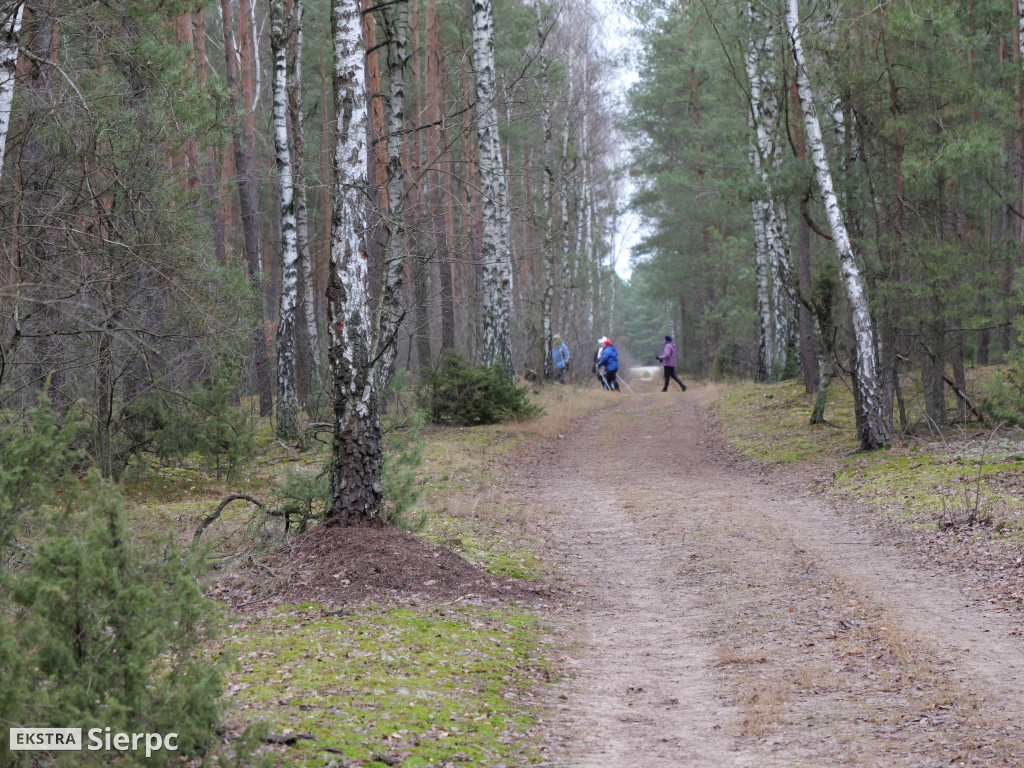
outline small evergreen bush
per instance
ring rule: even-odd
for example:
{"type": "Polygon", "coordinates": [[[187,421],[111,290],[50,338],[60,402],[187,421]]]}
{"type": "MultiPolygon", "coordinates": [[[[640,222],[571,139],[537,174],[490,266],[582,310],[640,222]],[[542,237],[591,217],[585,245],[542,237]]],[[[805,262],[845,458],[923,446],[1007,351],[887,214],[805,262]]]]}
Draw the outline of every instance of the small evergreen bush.
{"type": "MultiPolygon", "coordinates": [[[[145,757],[145,753],[93,751],[58,752],[46,765],[167,765],[204,752],[218,717],[218,700],[222,690],[220,666],[203,658],[201,647],[214,632],[211,607],[178,549],[169,541],[134,542],[128,533],[117,490],[92,469],[81,479],[68,470],[81,460],[80,450],[73,449],[78,424],[60,425],[44,401],[27,422],[0,417],[0,518],[5,521],[0,541],[0,719],[13,727],[62,727],[111,728],[112,732],[178,734],[178,750],[145,757]],[[18,543],[24,532],[31,532],[31,547],[18,543]]],[[[0,753],[14,765],[37,764],[38,752],[9,752],[7,726],[0,730],[0,753]]]]}
{"type": "Polygon", "coordinates": [[[474,367],[460,351],[450,349],[445,351],[436,367],[425,372],[423,380],[418,390],[419,403],[433,423],[466,426],[492,424],[534,417],[543,411],[540,407],[530,402],[528,390],[508,382],[503,371],[495,366],[484,368],[474,367]]]}
{"type": "Polygon", "coordinates": [[[163,392],[155,392],[137,401],[133,406],[127,428],[133,445],[153,452],[162,460],[184,462],[191,454],[198,454],[209,471],[215,472],[218,478],[222,475],[234,476],[252,452],[254,426],[248,413],[231,402],[238,387],[235,378],[227,371],[222,371],[204,383],[195,382],[186,397],[163,392]]]}
{"type": "Polygon", "coordinates": [[[385,430],[385,447],[382,477],[384,492],[384,498],[381,513],[382,519],[405,531],[421,530],[427,523],[427,514],[425,510],[416,515],[412,515],[412,510],[422,491],[422,483],[416,470],[423,464],[425,444],[419,437],[425,418],[423,411],[417,410],[401,423],[393,423],[385,430]]]}
{"type": "Polygon", "coordinates": [[[991,422],[1017,427],[1024,426],[1024,360],[1017,358],[999,377],[993,376],[985,384],[983,397],[979,407],[982,412],[991,422]]]}

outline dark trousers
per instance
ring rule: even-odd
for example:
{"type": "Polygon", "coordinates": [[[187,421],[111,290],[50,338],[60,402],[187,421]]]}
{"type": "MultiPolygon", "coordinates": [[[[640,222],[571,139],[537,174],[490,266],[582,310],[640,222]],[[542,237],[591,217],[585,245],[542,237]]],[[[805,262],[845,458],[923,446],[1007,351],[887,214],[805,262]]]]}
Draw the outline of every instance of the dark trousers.
{"type": "Polygon", "coordinates": [[[619,387],[616,376],[617,371],[606,371],[605,378],[608,384],[609,389],[619,391],[619,387]]]}
{"type": "Polygon", "coordinates": [[[676,381],[680,386],[683,391],[685,391],[686,387],[684,383],[679,379],[675,372],[675,366],[664,366],[664,386],[662,392],[667,391],[670,380],[676,381]]]}

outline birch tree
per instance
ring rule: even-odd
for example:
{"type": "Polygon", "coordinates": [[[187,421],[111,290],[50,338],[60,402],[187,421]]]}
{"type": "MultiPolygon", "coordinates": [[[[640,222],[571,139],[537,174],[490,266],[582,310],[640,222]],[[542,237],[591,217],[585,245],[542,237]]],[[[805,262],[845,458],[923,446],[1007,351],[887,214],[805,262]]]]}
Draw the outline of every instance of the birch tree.
{"type": "MultiPolygon", "coordinates": [[[[305,370],[299,370],[300,397],[303,392],[310,394],[322,382],[320,345],[317,321],[313,267],[309,244],[307,188],[305,169],[305,144],[303,120],[302,83],[302,72],[301,63],[303,52],[304,26],[304,0],[294,0],[292,8],[292,44],[289,58],[288,83],[291,145],[293,149],[291,156],[294,173],[296,234],[299,265],[302,283],[302,303],[306,346],[308,353],[305,370]]],[[[307,406],[313,406],[311,398],[307,406]]]]}
{"type": "Polygon", "coordinates": [[[541,99],[543,143],[543,172],[542,203],[544,224],[543,245],[543,267],[544,281],[541,299],[542,329],[544,344],[544,357],[543,370],[545,379],[550,379],[553,375],[552,348],[552,298],[555,260],[552,206],[554,177],[553,166],[553,151],[551,121],[550,87],[548,72],[548,57],[546,47],[547,34],[544,27],[540,0],[534,0],[534,8],[537,26],[538,50],[542,94],[541,99]]]}
{"type": "Polygon", "coordinates": [[[332,475],[332,501],[329,516],[347,524],[365,524],[379,519],[383,492],[381,478],[383,457],[378,406],[372,373],[374,350],[368,286],[368,255],[365,241],[367,225],[364,206],[368,195],[369,117],[364,85],[365,59],[361,22],[362,4],[357,0],[333,0],[331,11],[333,55],[334,110],[337,136],[334,154],[330,264],[327,293],[329,332],[329,354],[334,406],[334,429],[332,475]]]}
{"type": "Polygon", "coordinates": [[[481,249],[483,272],[483,361],[486,366],[498,365],[505,371],[509,381],[515,377],[511,345],[511,305],[513,272],[509,247],[507,189],[500,144],[495,93],[494,27],[491,0],[473,0],[473,61],[476,72],[478,168],[481,182],[483,231],[481,249]]]}
{"type": "Polygon", "coordinates": [[[7,134],[9,129],[16,77],[21,24],[25,4],[18,2],[5,12],[7,17],[0,17],[0,176],[2,176],[7,134]]]}
{"type": "Polygon", "coordinates": [[[279,314],[277,334],[278,394],[276,428],[278,438],[289,439],[298,436],[298,403],[296,381],[296,347],[295,343],[296,311],[298,300],[298,258],[295,201],[288,124],[288,50],[284,0],[272,0],[270,4],[271,24],[271,48],[273,59],[273,119],[275,152],[279,181],[281,214],[280,228],[281,276],[279,314]]]}
{"type": "Polygon", "coordinates": [[[881,383],[879,379],[875,336],[864,279],[858,266],[836,193],[827,157],[800,35],[798,0],[787,0],[786,24],[797,77],[798,94],[805,121],[806,137],[840,265],[840,273],[852,309],[855,350],[855,397],[857,410],[858,437],[864,450],[873,450],[885,446],[889,440],[881,383]]]}

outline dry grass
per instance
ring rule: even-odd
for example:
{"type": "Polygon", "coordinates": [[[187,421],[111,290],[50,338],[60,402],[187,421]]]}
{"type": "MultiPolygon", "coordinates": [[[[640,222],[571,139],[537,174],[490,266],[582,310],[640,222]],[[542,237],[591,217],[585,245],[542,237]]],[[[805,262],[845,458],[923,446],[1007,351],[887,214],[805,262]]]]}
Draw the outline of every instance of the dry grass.
{"type": "Polygon", "coordinates": [[[791,699],[789,679],[777,672],[768,674],[745,677],[739,685],[738,696],[739,702],[745,711],[741,728],[742,735],[758,737],[764,734],[774,726],[785,722],[786,705],[791,699]]]}
{"type": "Polygon", "coordinates": [[[513,432],[544,438],[550,438],[567,432],[575,421],[598,409],[608,407],[620,401],[622,395],[593,386],[566,385],[568,386],[551,385],[535,390],[534,400],[545,409],[542,416],[527,421],[515,422],[505,426],[513,432]]]}

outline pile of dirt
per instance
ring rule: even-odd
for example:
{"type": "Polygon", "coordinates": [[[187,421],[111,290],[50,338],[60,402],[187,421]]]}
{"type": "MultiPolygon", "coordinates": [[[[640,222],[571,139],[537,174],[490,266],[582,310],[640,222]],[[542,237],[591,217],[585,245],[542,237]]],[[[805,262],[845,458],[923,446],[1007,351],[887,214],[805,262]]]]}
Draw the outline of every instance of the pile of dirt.
{"type": "Polygon", "coordinates": [[[461,599],[491,601],[535,601],[546,595],[543,585],[528,585],[488,572],[444,547],[391,527],[350,527],[328,521],[293,539],[285,547],[266,558],[249,561],[248,565],[221,579],[211,591],[214,596],[225,599],[237,608],[277,603],[318,602],[328,606],[352,605],[372,601],[461,599]]]}

